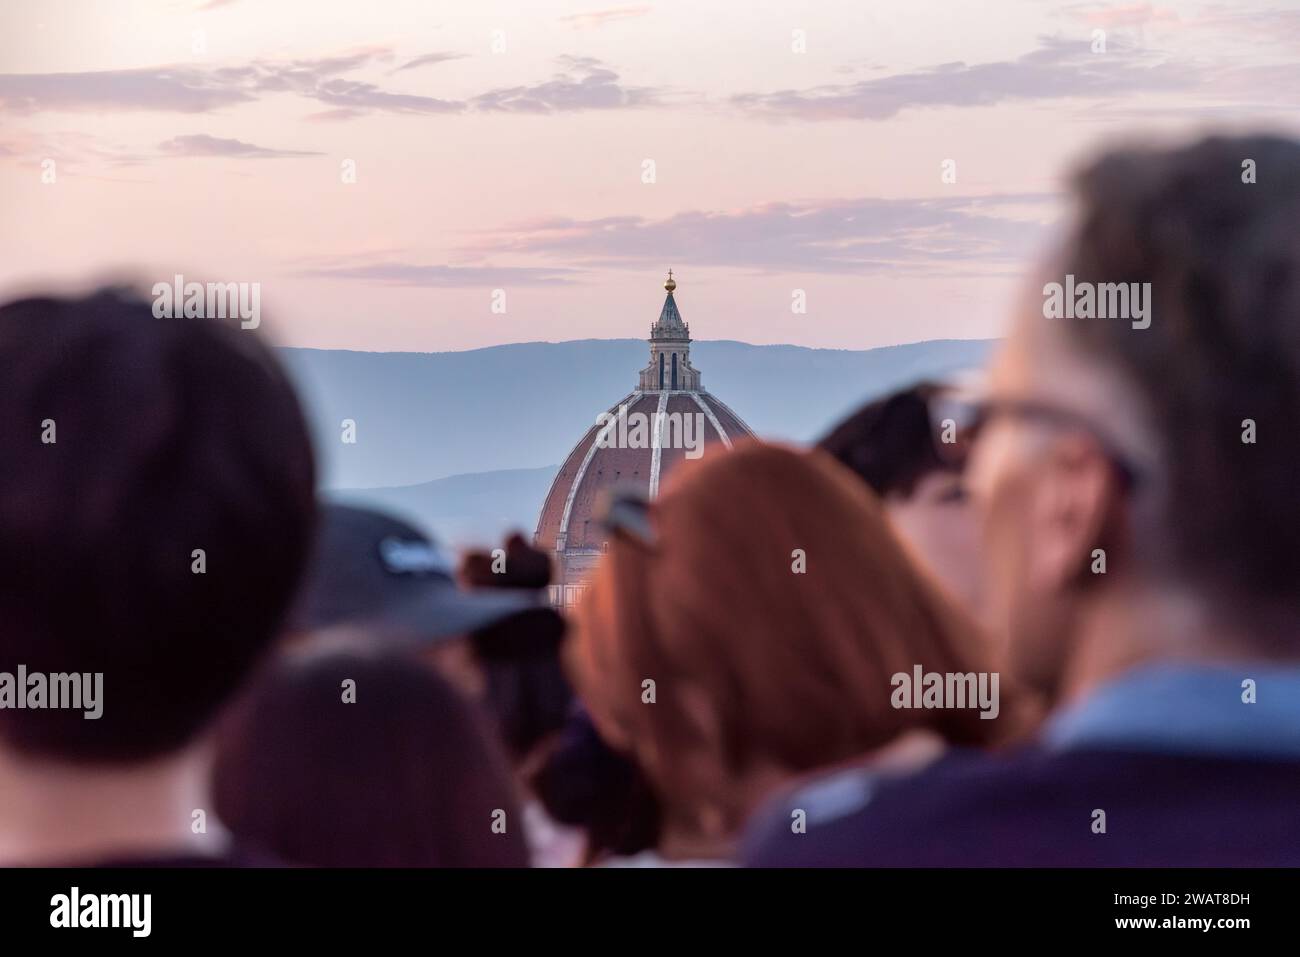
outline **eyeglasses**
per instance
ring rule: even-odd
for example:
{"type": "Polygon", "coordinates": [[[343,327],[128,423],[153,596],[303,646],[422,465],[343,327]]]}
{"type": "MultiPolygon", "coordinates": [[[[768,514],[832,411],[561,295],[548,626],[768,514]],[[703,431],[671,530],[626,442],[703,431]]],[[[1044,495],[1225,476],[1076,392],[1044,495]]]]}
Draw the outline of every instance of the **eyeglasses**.
{"type": "Polygon", "coordinates": [[[1037,400],[999,399],[976,400],[962,397],[952,392],[941,392],[932,397],[928,405],[936,453],[945,461],[963,469],[980,432],[996,417],[1012,417],[1041,423],[1053,428],[1084,432],[1092,438],[1116,470],[1125,486],[1132,487],[1139,483],[1144,471],[1111,439],[1106,430],[1086,415],[1070,409],[1037,400]]]}

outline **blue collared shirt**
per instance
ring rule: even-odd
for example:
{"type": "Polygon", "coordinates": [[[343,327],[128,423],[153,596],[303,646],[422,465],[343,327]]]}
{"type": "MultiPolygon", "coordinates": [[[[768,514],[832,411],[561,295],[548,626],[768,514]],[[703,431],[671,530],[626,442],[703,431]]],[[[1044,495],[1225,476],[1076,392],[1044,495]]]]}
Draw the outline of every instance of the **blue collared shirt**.
{"type": "MultiPolygon", "coordinates": [[[[1300,759],[1300,667],[1285,668],[1261,663],[1210,664],[1164,663],[1135,668],[1102,685],[1085,698],[1048,719],[1038,737],[1038,745],[1049,750],[1102,749],[1213,756],[1300,759]],[[1254,703],[1244,703],[1247,678],[1254,682],[1254,703]]],[[[788,806],[805,809],[808,825],[827,823],[861,811],[873,799],[880,775],[870,767],[855,767],[828,775],[798,788],[780,804],[782,828],[788,820],[788,806]]]]}
{"type": "Polygon", "coordinates": [[[1285,667],[1255,662],[1212,664],[1163,663],[1136,668],[1105,684],[1048,721],[1039,738],[1045,747],[1058,750],[1088,748],[1144,750],[1168,753],[1300,759],[1300,667],[1285,667]],[[1246,703],[1247,680],[1253,681],[1254,703],[1246,703]]]}

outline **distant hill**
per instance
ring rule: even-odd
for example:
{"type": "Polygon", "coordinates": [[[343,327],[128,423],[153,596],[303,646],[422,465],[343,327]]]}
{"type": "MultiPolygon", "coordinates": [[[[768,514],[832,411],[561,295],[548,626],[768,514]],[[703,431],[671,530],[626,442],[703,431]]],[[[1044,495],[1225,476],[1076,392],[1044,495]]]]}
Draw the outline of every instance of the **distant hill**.
{"type": "Polygon", "coordinates": [[[520,530],[527,538],[532,535],[543,500],[558,469],[558,465],[543,468],[509,470],[453,476],[411,486],[340,490],[330,493],[330,499],[381,508],[433,532],[443,544],[457,546],[474,544],[489,545],[499,543],[511,530],[520,530]]]}
{"type": "MultiPolygon", "coordinates": [[[[448,479],[436,488],[449,504],[435,509],[447,522],[460,513],[472,525],[512,511],[493,496],[531,494],[546,468],[556,468],[596,416],[631,391],[649,354],[642,340],[582,340],[558,343],[522,343],[451,353],[379,353],[301,349],[281,349],[285,362],[304,393],[321,460],[323,486],[334,489],[378,489],[377,493],[423,503],[436,489],[431,480],[448,479]],[[342,420],[356,421],[356,445],[340,442],[342,420]],[[417,486],[424,491],[398,491],[394,486],[417,486]]],[[[813,349],[784,345],[753,345],[731,341],[703,341],[693,344],[692,357],[707,390],[715,393],[761,435],[796,441],[810,441],[861,401],[923,376],[938,376],[980,364],[989,352],[990,340],[942,340],[861,351],[813,349]]]]}

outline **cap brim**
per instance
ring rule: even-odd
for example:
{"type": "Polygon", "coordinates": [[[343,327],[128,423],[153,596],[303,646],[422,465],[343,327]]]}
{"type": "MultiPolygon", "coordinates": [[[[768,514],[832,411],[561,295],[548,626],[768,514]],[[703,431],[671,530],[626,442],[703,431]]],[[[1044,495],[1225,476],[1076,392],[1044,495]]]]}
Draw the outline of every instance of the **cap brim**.
{"type": "Polygon", "coordinates": [[[420,642],[443,640],[482,629],[521,612],[546,607],[544,590],[516,589],[495,589],[463,590],[451,584],[432,585],[419,596],[388,609],[381,615],[384,623],[396,626],[420,642]]]}

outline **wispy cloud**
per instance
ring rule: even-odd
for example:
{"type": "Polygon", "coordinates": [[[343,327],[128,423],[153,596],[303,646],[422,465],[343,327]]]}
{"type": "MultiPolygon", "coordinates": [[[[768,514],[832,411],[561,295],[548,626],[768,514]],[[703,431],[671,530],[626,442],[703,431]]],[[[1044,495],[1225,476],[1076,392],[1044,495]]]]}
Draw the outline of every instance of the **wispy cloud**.
{"type": "Polygon", "coordinates": [[[663,91],[647,87],[630,87],[622,84],[618,73],[593,57],[560,57],[563,70],[547,81],[532,85],[496,89],[475,97],[471,102],[477,110],[525,113],[549,113],[567,111],[609,109],[658,105],[663,91]]]}
{"type": "Polygon", "coordinates": [[[739,267],[768,271],[839,273],[873,273],[896,271],[951,273],[964,266],[1018,265],[1035,249],[1048,222],[1054,218],[1056,196],[1035,193],[969,197],[902,199],[865,198],[767,204],[737,211],[688,211],[658,221],[633,215],[587,220],[555,218],[489,235],[482,244],[462,251],[472,255],[499,254],[539,255],[572,267],[655,266],[668,258],[703,265],[739,267]],[[1034,215],[1011,215],[1016,210],[1034,210],[1034,215]]]}
{"type": "Polygon", "coordinates": [[[429,287],[471,287],[546,286],[570,284],[575,270],[566,268],[502,267],[417,264],[395,261],[386,261],[351,266],[328,265],[298,270],[296,275],[305,278],[357,281],[398,286],[429,287]]]}
{"type": "Polygon", "coordinates": [[[445,52],[437,52],[416,57],[404,63],[391,72],[396,73],[425,66],[437,64],[453,60],[464,58],[464,54],[445,52]]]}
{"type": "Polygon", "coordinates": [[[990,106],[1001,102],[1103,97],[1165,91],[1184,91],[1198,85],[1197,71],[1114,40],[1106,53],[1092,53],[1089,42],[1044,38],[1039,48],[1014,60],[971,65],[959,62],[842,85],[736,95],[731,102],[750,113],[774,118],[883,120],[913,108],[990,106]]]}
{"type": "Polygon", "coordinates": [[[321,102],[339,108],[349,108],[355,110],[375,110],[398,113],[450,113],[459,112],[464,108],[462,103],[413,94],[389,93],[370,83],[335,78],[317,87],[312,96],[321,102]]]}
{"type": "MultiPolygon", "coordinates": [[[[43,111],[154,111],[204,113],[278,94],[298,95],[331,108],[309,117],[314,120],[342,121],[373,112],[405,114],[447,114],[471,111],[542,113],[649,106],[659,103],[660,90],[623,85],[616,71],[590,57],[560,57],[561,72],[538,84],[494,89],[466,101],[388,90],[370,82],[350,78],[346,75],[393,58],[390,50],[380,48],[339,56],[208,68],[175,66],[141,69],[48,74],[0,74],[0,111],[28,114],[43,111]]],[[[451,53],[432,53],[407,61],[389,75],[459,57],[451,53]]]]}
{"type": "Polygon", "coordinates": [[[309,114],[304,117],[305,121],[316,123],[323,123],[344,122],[367,115],[366,111],[353,108],[338,108],[330,110],[321,111],[309,114]]]}
{"type": "Polygon", "coordinates": [[[183,157],[219,157],[257,159],[316,156],[325,155],[319,152],[265,148],[236,139],[220,138],[204,134],[179,135],[158,145],[164,155],[183,157]]]}
{"type": "Polygon", "coordinates": [[[16,139],[0,142],[0,157],[12,157],[27,165],[37,165],[45,159],[52,159],[68,170],[83,170],[88,167],[131,167],[174,158],[207,157],[234,159],[266,159],[325,156],[315,151],[267,148],[236,139],[217,137],[205,134],[178,135],[158,144],[155,150],[136,150],[95,134],[70,131],[61,131],[37,135],[19,133],[16,139]]]}
{"type": "Polygon", "coordinates": [[[102,167],[117,168],[137,166],[154,158],[147,153],[132,149],[119,142],[97,135],[76,131],[66,130],[38,133],[14,130],[10,139],[0,143],[0,156],[26,167],[37,168],[46,160],[54,160],[63,172],[76,171],[85,176],[88,168],[102,167]]]}
{"type": "Polygon", "coordinates": [[[74,73],[20,74],[0,74],[0,109],[21,114],[53,110],[90,111],[117,110],[149,110],[190,113],[200,113],[254,100],[254,93],[246,84],[199,69],[182,67],[157,68],[74,73]]]}
{"type": "Polygon", "coordinates": [[[566,22],[583,29],[600,27],[613,22],[641,17],[650,12],[652,8],[648,6],[611,8],[583,13],[573,14],[560,17],[561,22],[566,22]]]}
{"type": "Polygon", "coordinates": [[[336,107],[404,113],[436,113],[461,110],[462,104],[420,95],[390,92],[370,83],[346,79],[342,75],[392,58],[391,50],[380,48],[340,56],[282,61],[254,61],[246,65],[209,68],[180,65],[140,69],[40,74],[0,74],[0,109],[10,112],[136,110],[203,113],[281,93],[295,94],[336,107]]]}

